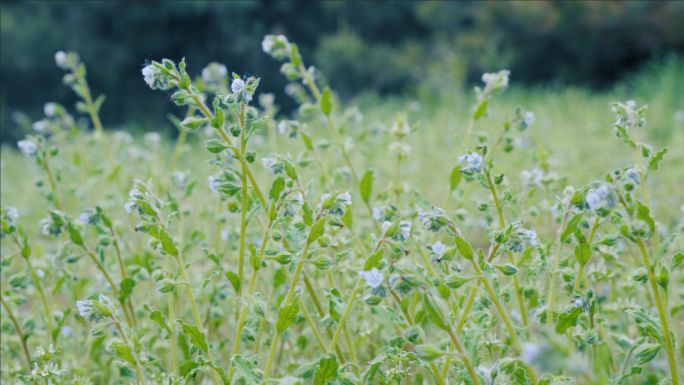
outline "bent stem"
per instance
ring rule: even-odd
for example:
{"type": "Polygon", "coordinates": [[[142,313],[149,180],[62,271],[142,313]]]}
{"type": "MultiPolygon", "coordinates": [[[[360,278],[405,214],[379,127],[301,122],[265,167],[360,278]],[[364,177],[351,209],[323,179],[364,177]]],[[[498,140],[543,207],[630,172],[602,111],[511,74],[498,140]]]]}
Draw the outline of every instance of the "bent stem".
{"type": "Polygon", "coordinates": [[[0,295],[0,299],[8,314],[14,326],[23,348],[27,362],[27,367],[30,371],[31,367],[31,360],[29,352],[27,348],[26,341],[19,325],[11,310],[5,301],[4,296],[0,295]]]}
{"type": "Polygon", "coordinates": [[[555,297],[556,284],[557,276],[560,264],[561,253],[562,247],[561,237],[562,233],[565,229],[567,222],[568,217],[570,210],[570,202],[565,212],[563,221],[561,227],[558,231],[557,248],[556,257],[553,271],[551,280],[549,284],[550,288],[549,296],[548,301],[547,318],[546,323],[549,328],[551,328],[553,324],[553,312],[555,297]]]}
{"type": "MultiPolygon", "coordinates": [[[[129,341],[122,327],[120,322],[112,314],[111,318],[116,326],[125,343],[132,349],[134,348],[129,341]]],[[[135,360],[135,369],[137,373],[139,379],[142,384],[145,385],[147,384],[137,357],[134,356],[135,360]]]]}

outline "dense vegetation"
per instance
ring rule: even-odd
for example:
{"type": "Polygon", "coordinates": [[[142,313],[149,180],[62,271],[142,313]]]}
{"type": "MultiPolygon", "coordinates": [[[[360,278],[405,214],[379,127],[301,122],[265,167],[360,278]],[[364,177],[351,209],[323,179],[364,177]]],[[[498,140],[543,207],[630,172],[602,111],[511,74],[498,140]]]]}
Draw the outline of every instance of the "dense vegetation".
{"type": "Polygon", "coordinates": [[[2,381],[7,383],[286,384],[436,383],[440,384],[681,383],[684,225],[681,187],[684,135],[682,62],[673,57],[606,95],[573,88],[528,90],[509,86],[510,71],[486,72],[473,92],[423,89],[414,100],[365,95],[343,104],[329,87],[320,87],[320,70],[306,65],[298,47],[281,35],[267,35],[260,48],[278,62],[299,107],[294,116],[282,117],[272,95],[260,92],[262,79],[231,74],[223,64],[211,63],[192,80],[193,58],[176,63],[167,59],[147,63],[139,80],[154,90],[164,90],[186,117],[168,117],[180,133],[175,143],[153,131],[136,138],[125,130],[105,133],[98,114],[104,100],[87,83],[85,66],[76,52],[57,52],[55,62],[65,71],[64,82],[80,97],[75,109],[89,121],[54,101],[44,105],[45,118],[34,122],[19,113],[14,119],[30,133],[15,148],[2,147],[2,381]]]}

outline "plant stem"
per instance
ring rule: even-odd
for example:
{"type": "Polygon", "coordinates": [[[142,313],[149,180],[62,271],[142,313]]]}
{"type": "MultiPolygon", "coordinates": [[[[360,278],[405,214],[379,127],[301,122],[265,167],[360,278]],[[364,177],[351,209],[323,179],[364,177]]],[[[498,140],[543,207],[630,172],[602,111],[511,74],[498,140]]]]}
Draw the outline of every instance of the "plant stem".
{"type": "Polygon", "coordinates": [[[11,310],[5,301],[4,296],[0,295],[0,299],[8,314],[16,330],[18,336],[21,342],[25,355],[27,362],[27,367],[30,372],[31,369],[31,360],[29,352],[26,343],[26,341],[19,325],[11,310]]]}
{"type": "MultiPolygon", "coordinates": [[[[114,231],[112,226],[110,224],[109,229],[113,239],[112,243],[115,249],[122,276],[124,279],[127,277],[120,251],[120,248],[118,244],[117,236],[114,231]]],[[[130,296],[129,296],[127,300],[127,304],[130,312],[131,313],[132,323],[133,326],[137,326],[137,322],[135,314],[130,296]]]]}
{"type": "Polygon", "coordinates": [[[561,237],[562,233],[565,229],[567,222],[569,212],[570,208],[570,204],[568,204],[561,227],[558,232],[557,246],[557,250],[553,273],[549,284],[550,288],[549,297],[548,301],[547,318],[546,323],[549,328],[551,328],[553,324],[553,310],[555,298],[556,282],[558,272],[560,264],[562,245],[561,237]]]}
{"type": "MultiPolygon", "coordinates": [[[[267,319],[263,318],[260,320],[258,333],[255,342],[255,346],[253,355],[257,355],[259,353],[260,341],[263,334],[264,329],[266,325],[266,320],[267,319]]],[[[271,304],[274,297],[276,288],[274,287],[271,291],[268,298],[266,305],[266,310],[270,309],[271,304]]]]}
{"type": "MultiPolygon", "coordinates": [[[[134,348],[129,341],[119,321],[112,315],[111,318],[114,322],[113,322],[116,326],[124,341],[124,343],[133,349],[134,348]]],[[[138,375],[139,380],[143,385],[147,384],[138,360],[134,355],[136,361],[135,365],[135,369],[138,375]]]]}
{"type": "MultiPolygon", "coordinates": [[[[167,295],[168,307],[168,311],[170,323],[171,335],[171,340],[172,366],[173,372],[175,376],[179,376],[178,356],[177,351],[177,340],[175,324],[174,318],[175,318],[174,294],[171,290],[167,295]]],[[[169,256],[165,254],[164,258],[165,268],[168,274],[170,270],[169,256]]]]}
{"type": "MultiPolygon", "coordinates": [[[[243,155],[240,158],[242,169],[242,194],[241,217],[241,228],[239,250],[239,269],[238,276],[240,284],[239,289],[237,294],[240,295],[242,290],[245,246],[246,231],[247,197],[246,163],[243,155]]],[[[241,104],[241,113],[239,117],[242,130],[241,131],[241,154],[244,155],[246,146],[245,135],[244,108],[244,104],[241,104]]]]}
{"type": "MultiPolygon", "coordinates": [[[[183,145],[184,146],[187,136],[187,131],[179,127],[179,135],[175,146],[173,151],[169,166],[169,170],[174,171],[178,162],[183,145]]],[[[193,116],[196,110],[195,106],[190,106],[186,114],[186,118],[193,116]]]]}
{"type": "MultiPolygon", "coordinates": [[[[414,326],[414,322],[409,312],[405,311],[401,307],[401,300],[394,290],[390,286],[390,292],[396,301],[410,326],[414,326]]],[[[436,365],[433,361],[430,361],[429,364],[437,381],[439,385],[446,385],[444,381],[443,377],[436,365]]],[[[417,341],[419,345],[424,343],[424,342],[421,336],[417,341]]]]}
{"type": "MultiPolygon", "coordinates": [[[[349,350],[351,361],[355,365],[354,368],[356,376],[359,377],[360,375],[356,356],[354,346],[348,331],[347,325],[345,325],[344,328],[345,339],[349,350]]],[[[331,289],[337,289],[330,269],[327,269],[326,273],[331,289]]],[[[343,296],[341,300],[344,300],[343,296]]]]}

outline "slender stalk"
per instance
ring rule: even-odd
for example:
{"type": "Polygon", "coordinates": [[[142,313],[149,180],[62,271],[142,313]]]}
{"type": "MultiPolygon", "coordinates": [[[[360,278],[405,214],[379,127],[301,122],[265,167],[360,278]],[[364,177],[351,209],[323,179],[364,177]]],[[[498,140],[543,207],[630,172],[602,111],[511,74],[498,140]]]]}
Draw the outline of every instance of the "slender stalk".
{"type": "MultiPolygon", "coordinates": [[[[113,322],[116,326],[125,343],[132,348],[133,348],[126,335],[119,321],[112,315],[111,318],[114,322],[113,322]]],[[[144,385],[148,384],[147,383],[143,374],[142,369],[136,356],[135,358],[136,362],[135,365],[135,369],[138,375],[140,382],[144,385]]]]}
{"type": "MultiPolygon", "coordinates": [[[[490,173],[485,168],[484,172],[487,178],[488,184],[494,200],[502,230],[506,230],[506,226],[501,207],[497,195],[496,190],[490,176],[490,173]]],[[[517,275],[513,275],[513,278],[516,295],[517,298],[524,327],[527,328],[528,325],[527,320],[527,316],[518,279],[517,275]]],[[[509,252],[507,252],[508,257],[510,262],[517,267],[513,255],[509,252]]],[[[529,337],[529,331],[528,333],[528,339],[529,337]]]]}
{"type": "MultiPolygon", "coordinates": [[[[120,248],[118,243],[117,236],[114,231],[113,227],[110,224],[109,228],[113,239],[112,243],[115,249],[122,276],[125,279],[127,276],[121,255],[120,248]]],[[[132,323],[133,326],[137,326],[137,322],[135,314],[130,296],[129,296],[127,300],[127,304],[130,312],[131,313],[132,323]]]]}
{"type": "MultiPolygon", "coordinates": [[[[175,319],[174,298],[174,294],[171,290],[167,295],[168,307],[168,311],[170,323],[171,335],[171,342],[172,366],[173,372],[175,376],[179,376],[178,354],[177,351],[177,338],[174,317],[175,319]]],[[[164,258],[165,268],[168,273],[170,273],[170,269],[169,256],[165,254],[164,258]]]]}
{"type": "MultiPolygon", "coordinates": [[[[574,290],[579,290],[581,286],[581,280],[583,276],[584,268],[585,264],[589,262],[588,261],[584,264],[579,263],[581,264],[580,265],[575,283],[574,288],[574,290]]],[[[592,243],[596,230],[598,226],[600,217],[597,215],[592,227],[588,241],[591,246],[591,242],[592,243]]]]}
{"type": "MultiPolygon", "coordinates": [[[[246,168],[246,161],[242,155],[240,158],[242,169],[242,194],[241,217],[241,228],[239,250],[239,265],[238,276],[240,284],[239,289],[237,294],[239,295],[242,289],[245,247],[246,228],[247,224],[246,222],[247,206],[247,191],[246,168]]],[[[239,117],[242,130],[241,131],[241,154],[245,153],[246,144],[245,137],[244,106],[244,104],[241,104],[241,113],[239,117]]]]}
{"type": "MultiPolygon", "coordinates": [[[[395,291],[390,287],[390,292],[393,297],[396,301],[410,326],[414,326],[414,322],[409,312],[404,310],[401,306],[401,300],[395,291]]],[[[442,375],[434,362],[430,361],[429,365],[432,370],[435,377],[439,385],[446,385],[442,375]]],[[[417,341],[419,345],[424,343],[424,342],[421,336],[417,341]]]]}
{"type": "MultiPolygon", "coordinates": [[[[259,324],[259,328],[255,342],[255,346],[254,350],[253,355],[257,355],[259,352],[260,343],[262,335],[266,325],[266,319],[262,317],[259,324]]],[[[275,294],[275,288],[274,286],[269,295],[266,305],[266,310],[270,309],[271,304],[275,294]]]]}
{"type": "MultiPolygon", "coordinates": [[[[675,353],[669,330],[669,322],[667,310],[667,300],[663,303],[661,300],[658,286],[651,268],[648,254],[645,249],[641,238],[637,238],[638,244],[641,251],[652,288],[664,334],[664,339],[666,346],[673,385],[679,385],[679,376],[675,353]]],[[[646,178],[639,148],[641,146],[637,138],[636,126],[633,121],[630,121],[631,130],[635,147],[635,155],[637,162],[643,196],[647,207],[652,216],[654,215],[649,196],[648,191],[646,178]]],[[[657,226],[651,227],[651,235],[655,254],[659,253],[659,242],[657,226]]]]}
{"type": "MultiPolygon", "coordinates": [[[[169,166],[169,170],[175,170],[183,147],[185,143],[187,136],[187,131],[183,130],[184,129],[179,129],[179,135],[175,146],[173,151],[169,166]]],[[[190,106],[186,114],[186,118],[193,116],[196,110],[195,106],[190,106]]]]}
{"type": "Polygon", "coordinates": [[[471,364],[464,351],[453,330],[449,329],[448,333],[454,345],[459,353],[459,355],[463,361],[469,374],[475,385],[480,385],[479,379],[476,374],[471,364]]]}
{"type": "MultiPolygon", "coordinates": [[[[235,340],[231,358],[238,354],[241,337],[245,322],[248,306],[242,306],[241,308],[235,340]]],[[[263,257],[265,249],[273,222],[274,221],[270,220],[267,228],[264,232],[264,236],[262,242],[259,253],[258,264],[263,257]]],[[[251,296],[253,292],[257,277],[260,269],[258,268],[253,271],[248,290],[246,296],[251,296]]],[[[229,371],[229,378],[232,378],[233,369],[232,364],[229,371]]]]}
{"type": "Polygon", "coordinates": [[[556,283],[560,262],[562,246],[563,243],[560,238],[566,226],[568,217],[570,210],[570,205],[568,205],[561,227],[558,232],[557,247],[556,258],[553,272],[552,277],[549,283],[550,289],[548,301],[547,318],[546,323],[549,328],[551,328],[553,324],[553,310],[555,298],[556,283]]]}
{"type": "MultiPolygon", "coordinates": [[[[343,330],[345,335],[345,339],[349,350],[351,361],[355,365],[354,370],[357,377],[360,376],[357,360],[355,352],[354,346],[350,337],[347,325],[345,325],[343,330]]],[[[326,273],[331,289],[337,289],[330,269],[329,268],[326,272],[326,273]]],[[[341,299],[344,300],[344,298],[341,299]]]]}
{"type": "Polygon", "coordinates": [[[29,352],[26,343],[26,341],[19,325],[11,310],[5,301],[4,296],[0,295],[0,299],[8,314],[11,320],[14,325],[15,329],[20,340],[24,351],[27,363],[27,367],[30,371],[31,367],[31,360],[29,352]]]}

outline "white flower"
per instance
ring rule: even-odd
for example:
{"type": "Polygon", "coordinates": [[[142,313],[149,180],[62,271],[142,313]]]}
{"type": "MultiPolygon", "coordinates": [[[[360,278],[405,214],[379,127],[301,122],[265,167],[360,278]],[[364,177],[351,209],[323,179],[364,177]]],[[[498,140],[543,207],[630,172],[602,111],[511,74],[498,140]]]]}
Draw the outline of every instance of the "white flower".
{"type": "Polygon", "coordinates": [[[509,70],[502,70],[497,73],[485,73],[482,77],[482,81],[489,87],[494,90],[507,87],[509,82],[509,78],[510,72],[509,70]]]}
{"type": "Polygon", "coordinates": [[[476,153],[471,153],[467,158],[469,168],[476,170],[480,170],[483,160],[482,156],[476,153]]]}
{"type": "Polygon", "coordinates": [[[82,301],[78,300],[76,303],[79,313],[82,316],[86,316],[89,312],[92,307],[92,302],[90,301],[82,301]]]}
{"type": "Polygon", "coordinates": [[[285,120],[281,120],[278,125],[277,127],[280,134],[284,134],[287,130],[287,125],[285,120]]]}
{"type": "Polygon", "coordinates": [[[635,180],[638,184],[639,182],[639,175],[634,169],[630,169],[626,171],[626,177],[635,180]]]}
{"type": "Polygon", "coordinates": [[[460,166],[463,162],[463,161],[468,157],[464,155],[465,156],[459,156],[457,159],[460,166]]]}
{"type": "Polygon", "coordinates": [[[155,66],[150,64],[142,69],[142,73],[144,77],[145,82],[152,88],[153,88],[155,77],[156,70],[155,66]]]}
{"type": "Polygon", "coordinates": [[[233,93],[237,93],[242,92],[245,88],[245,82],[241,79],[234,79],[231,85],[231,89],[233,93]]]}
{"type": "Polygon", "coordinates": [[[376,269],[378,268],[374,268],[370,271],[358,271],[358,275],[360,279],[364,279],[369,287],[375,288],[381,285],[384,279],[383,275],[376,269]]]}
{"type": "Polygon", "coordinates": [[[134,209],[136,207],[136,203],[132,202],[127,202],[124,207],[126,212],[129,213],[131,213],[134,209]]]}
{"type": "Polygon", "coordinates": [[[66,60],[67,56],[64,51],[58,51],[55,55],[55,61],[58,67],[65,69],[66,65],[66,60]]]}
{"type": "Polygon", "coordinates": [[[264,40],[262,42],[262,49],[265,53],[270,54],[271,52],[271,50],[274,44],[274,42],[272,39],[264,38],[264,40]]]}
{"type": "Polygon", "coordinates": [[[523,121],[524,121],[525,125],[529,127],[530,126],[535,122],[536,118],[534,113],[529,111],[525,113],[523,121]]]}
{"type": "Polygon", "coordinates": [[[263,158],[262,161],[262,166],[267,169],[279,162],[274,158],[263,158]]]}
{"type": "Polygon", "coordinates": [[[678,122],[684,122],[684,110],[679,110],[674,113],[674,120],[678,122]]]}
{"type": "Polygon", "coordinates": [[[140,190],[136,188],[135,188],[129,191],[129,198],[131,199],[135,199],[139,198],[142,194],[140,190]]]}
{"type": "MultiPolygon", "coordinates": [[[[16,207],[8,206],[5,210],[6,215],[14,219],[18,218],[20,216],[16,207]]],[[[684,204],[682,207],[684,212],[684,204]]]]}
{"type": "Polygon", "coordinates": [[[443,245],[440,241],[436,241],[431,247],[431,250],[436,254],[441,256],[444,252],[446,248],[444,244],[443,245]]]}
{"type": "Polygon", "coordinates": [[[383,231],[383,232],[388,229],[391,225],[391,222],[387,221],[384,221],[381,226],[381,227],[383,231]]]}
{"type": "Polygon", "coordinates": [[[175,171],[174,170],[173,175],[176,179],[176,182],[179,184],[183,184],[185,181],[185,177],[186,179],[185,173],[181,171],[175,171]]]}
{"type": "Polygon", "coordinates": [[[152,131],[153,132],[149,132],[145,133],[143,137],[145,141],[150,143],[153,144],[158,144],[161,140],[161,136],[159,133],[152,131]]]}
{"type": "Polygon", "coordinates": [[[531,364],[537,357],[541,352],[541,350],[539,346],[535,344],[531,343],[524,343],[523,346],[523,350],[522,355],[523,361],[527,364],[531,364]]]}
{"type": "Polygon", "coordinates": [[[46,126],[44,122],[42,121],[37,121],[32,124],[32,128],[36,131],[38,132],[42,132],[45,130],[46,126]]]}
{"type": "Polygon", "coordinates": [[[351,198],[351,194],[350,196],[349,192],[345,192],[345,193],[337,197],[339,202],[347,205],[351,205],[352,203],[351,198]]]}
{"type": "Polygon", "coordinates": [[[222,241],[228,241],[229,239],[230,232],[230,228],[225,228],[221,230],[220,237],[222,241]]]}
{"type": "Polygon", "coordinates": [[[83,224],[88,224],[89,222],[89,217],[87,213],[84,213],[80,214],[79,218],[83,224]]]}
{"type": "Polygon", "coordinates": [[[422,221],[428,213],[418,213],[419,220],[422,221]]]}
{"type": "Polygon", "coordinates": [[[537,245],[537,243],[536,239],[537,235],[535,230],[524,230],[523,234],[524,234],[525,237],[529,238],[528,243],[533,246],[537,245]]]}
{"type": "Polygon", "coordinates": [[[292,200],[292,202],[299,205],[303,205],[304,201],[303,196],[301,192],[299,192],[292,200]]]}
{"type": "Polygon", "coordinates": [[[209,187],[213,194],[217,192],[217,179],[213,176],[208,176],[208,179],[209,187]]]}
{"type": "Polygon", "coordinates": [[[399,230],[401,233],[403,239],[405,239],[409,237],[411,232],[412,223],[409,221],[400,221],[399,226],[399,230]]]}
{"type": "Polygon", "coordinates": [[[585,199],[590,208],[594,209],[595,208],[600,204],[601,198],[599,194],[593,192],[589,192],[591,193],[588,193],[585,199]]]}
{"type": "Polygon", "coordinates": [[[21,151],[26,155],[31,155],[35,153],[37,149],[37,145],[32,141],[28,140],[22,140],[17,143],[18,146],[21,151]]]}
{"type": "MultiPolygon", "coordinates": [[[[372,215],[375,220],[380,221],[381,218],[382,220],[382,215],[381,210],[377,207],[373,207],[372,210],[372,215]]],[[[684,212],[684,205],[682,205],[683,210],[684,212]]]]}
{"type": "Polygon", "coordinates": [[[574,192],[574,187],[570,186],[567,186],[564,190],[564,195],[568,196],[572,196],[574,192]]]}
{"type": "Polygon", "coordinates": [[[70,326],[66,325],[65,325],[61,328],[61,332],[63,336],[67,337],[71,337],[72,333],[72,329],[70,326]]]}
{"type": "Polygon", "coordinates": [[[36,270],[36,274],[39,278],[43,278],[45,275],[44,271],[42,269],[38,269],[36,270]]]}
{"type": "Polygon", "coordinates": [[[578,307],[582,306],[582,301],[579,299],[577,299],[574,303],[574,307],[578,307]]]}
{"type": "Polygon", "coordinates": [[[44,114],[49,117],[51,117],[55,115],[57,111],[57,106],[55,103],[49,102],[44,105],[44,114]]]}
{"type": "Polygon", "coordinates": [[[604,186],[600,186],[597,190],[598,195],[600,195],[602,199],[603,198],[607,197],[609,193],[609,191],[608,187],[604,186]]]}

